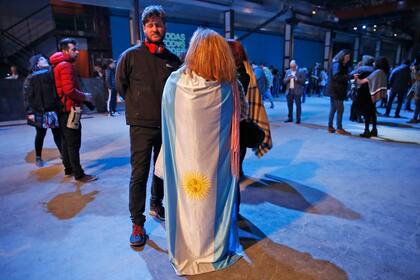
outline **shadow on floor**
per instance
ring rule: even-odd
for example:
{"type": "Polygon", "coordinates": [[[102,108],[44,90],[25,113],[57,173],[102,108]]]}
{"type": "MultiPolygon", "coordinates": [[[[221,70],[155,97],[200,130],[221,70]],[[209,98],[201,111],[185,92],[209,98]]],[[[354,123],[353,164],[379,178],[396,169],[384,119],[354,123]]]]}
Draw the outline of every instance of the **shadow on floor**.
{"type": "MultiPolygon", "coordinates": [[[[47,162],[52,160],[59,159],[60,155],[58,149],[54,148],[44,148],[42,151],[42,157],[43,161],[47,162]]],[[[28,152],[26,156],[25,157],[25,161],[28,163],[34,163],[35,161],[35,150],[31,150],[33,151],[28,152]]]]}
{"type": "Polygon", "coordinates": [[[64,175],[63,168],[64,167],[60,164],[54,164],[56,165],[51,165],[36,169],[31,171],[29,175],[29,177],[35,177],[37,181],[42,182],[46,182],[50,180],[56,176],[60,174],[64,175]]]}
{"type": "Polygon", "coordinates": [[[290,209],[313,214],[333,216],[344,219],[355,220],[362,218],[360,214],[348,208],[338,200],[328,194],[311,187],[307,186],[272,175],[266,174],[269,179],[260,179],[248,178],[241,183],[241,203],[252,204],[258,204],[266,202],[290,209]]]}
{"type": "Polygon", "coordinates": [[[381,121],[377,121],[377,125],[391,127],[402,128],[419,129],[420,129],[420,127],[417,127],[413,125],[402,123],[391,122],[381,121]]]}
{"type": "Polygon", "coordinates": [[[112,169],[118,167],[122,167],[126,165],[130,164],[130,158],[128,157],[109,157],[105,158],[102,158],[92,161],[91,160],[87,166],[88,169],[93,168],[98,168],[98,171],[104,171],[112,169]]]}
{"type": "Polygon", "coordinates": [[[63,193],[56,196],[49,201],[45,205],[47,212],[52,214],[56,217],[61,220],[70,219],[74,217],[79,213],[86,207],[88,203],[92,202],[95,198],[99,191],[93,191],[86,194],[82,194],[81,189],[81,185],[76,184],[76,191],[72,192],[63,193]]]}
{"type": "Polygon", "coordinates": [[[184,277],[187,279],[194,280],[213,280],[236,279],[258,280],[262,279],[267,280],[271,279],[275,280],[279,279],[296,280],[319,279],[332,279],[337,280],[344,279],[348,279],[347,273],[343,270],[334,264],[325,260],[314,259],[309,253],[303,253],[286,246],[277,244],[271,240],[249,220],[242,218],[239,223],[240,232],[239,234],[241,243],[245,250],[245,257],[227,269],[200,275],[184,277]]]}

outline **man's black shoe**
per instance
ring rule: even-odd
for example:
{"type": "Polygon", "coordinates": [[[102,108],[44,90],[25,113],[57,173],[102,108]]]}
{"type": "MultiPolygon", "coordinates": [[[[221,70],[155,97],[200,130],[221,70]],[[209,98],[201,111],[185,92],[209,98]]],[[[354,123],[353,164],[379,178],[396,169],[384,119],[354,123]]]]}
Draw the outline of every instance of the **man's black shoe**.
{"type": "Polygon", "coordinates": [[[292,119],[288,119],[283,122],[287,123],[292,122],[294,121],[292,119]]]}
{"type": "Polygon", "coordinates": [[[95,181],[99,178],[95,177],[97,176],[91,175],[84,174],[82,177],[76,178],[74,179],[79,182],[86,183],[90,182],[95,181]]]}

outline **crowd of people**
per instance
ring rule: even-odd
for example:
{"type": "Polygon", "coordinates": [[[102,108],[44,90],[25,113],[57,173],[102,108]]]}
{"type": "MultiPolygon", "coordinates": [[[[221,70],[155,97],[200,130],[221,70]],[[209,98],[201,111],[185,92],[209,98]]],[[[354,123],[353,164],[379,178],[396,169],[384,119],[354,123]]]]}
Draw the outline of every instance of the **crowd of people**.
{"type": "MultiPolygon", "coordinates": [[[[132,246],[143,246],[147,240],[145,211],[147,187],[151,160],[154,171],[151,186],[149,215],[166,223],[169,258],[177,273],[183,275],[199,274],[228,267],[240,258],[242,249],[239,243],[237,226],[240,208],[239,178],[244,175],[242,165],[248,148],[260,158],[272,148],[270,126],[263,100],[267,99],[274,109],[273,99],[283,89],[286,93],[288,116],[286,121],[300,123],[305,94],[325,95],[330,97],[328,132],[348,135],[342,124],[344,102],[349,96],[349,85],[354,84],[352,116],[355,120],[364,119],[365,127],[362,137],[378,136],[376,101],[387,102],[385,117],[389,115],[394,98],[398,97],[397,118],[405,96],[416,99],[416,108],[411,122],[418,122],[420,94],[420,77],[418,64],[414,63],[412,69],[407,61],[391,71],[386,58],[365,55],[355,69],[349,70],[351,58],[350,50],[342,50],[333,58],[329,76],[318,62],[311,72],[299,68],[297,62],[293,59],[282,78],[276,68],[250,62],[243,46],[238,40],[227,40],[212,30],[198,28],[192,36],[188,49],[181,60],[166,48],[163,41],[166,33],[165,12],[161,6],[149,6],[144,9],[141,18],[145,41],[124,51],[117,62],[109,59],[104,71],[98,69],[108,91],[108,111],[111,117],[116,114],[117,93],[124,99],[126,108],[125,116],[129,131],[131,162],[131,173],[129,185],[129,208],[132,224],[129,241],[132,246]],[[387,100],[388,87],[391,92],[387,100]]],[[[31,73],[24,82],[24,97],[28,121],[36,130],[35,142],[36,164],[42,168],[42,147],[47,128],[51,129],[64,166],[65,176],[73,176],[75,180],[84,183],[97,180],[97,176],[85,174],[80,162],[82,104],[92,107],[92,94],[82,91],[73,65],[78,55],[77,41],[67,37],[59,42],[59,50],[49,58],[38,54],[31,58],[31,73]]]]}
{"type": "Polygon", "coordinates": [[[351,108],[350,120],[357,121],[365,123],[365,131],[359,136],[368,138],[378,136],[377,123],[377,103],[381,102],[380,107],[386,107],[383,117],[389,117],[395,97],[398,97],[394,118],[401,118],[400,113],[404,99],[407,111],[412,111],[410,105],[413,98],[415,99],[416,108],[414,112],[413,118],[408,121],[410,123],[418,123],[420,88],[419,84],[420,66],[418,59],[414,60],[410,65],[410,61],[406,60],[400,65],[391,69],[388,60],[384,57],[379,57],[375,58],[369,55],[364,55],[359,63],[350,71],[350,61],[351,59],[350,50],[341,50],[333,59],[331,69],[331,77],[328,82],[325,95],[330,96],[330,112],[328,126],[328,132],[347,135],[351,134],[342,128],[342,118],[344,110],[343,102],[350,97],[353,101],[351,108]],[[336,125],[337,129],[334,128],[333,121],[335,113],[337,113],[336,125]],[[372,130],[368,129],[372,123],[372,130]]]}

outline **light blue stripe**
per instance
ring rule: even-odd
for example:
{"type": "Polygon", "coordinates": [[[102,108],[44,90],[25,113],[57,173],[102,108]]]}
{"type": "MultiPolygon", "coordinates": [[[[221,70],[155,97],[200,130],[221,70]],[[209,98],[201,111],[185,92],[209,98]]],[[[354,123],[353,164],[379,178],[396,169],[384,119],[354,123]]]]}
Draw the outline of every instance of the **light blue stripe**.
{"type": "Polygon", "coordinates": [[[215,236],[214,261],[213,265],[215,269],[222,269],[236,262],[239,257],[235,254],[238,247],[238,243],[236,223],[236,213],[235,209],[236,199],[236,187],[237,181],[231,176],[231,154],[230,150],[231,122],[233,110],[233,98],[230,84],[222,84],[221,89],[221,95],[222,103],[220,115],[219,151],[229,151],[227,155],[222,152],[219,153],[217,176],[217,193],[216,198],[215,221],[214,227],[215,229],[215,236]],[[229,136],[229,139],[224,138],[229,136]]]}
{"type": "Polygon", "coordinates": [[[169,212],[168,209],[177,209],[177,203],[178,199],[177,188],[171,187],[167,187],[169,186],[168,182],[177,182],[177,174],[175,174],[175,141],[169,141],[175,139],[176,132],[175,121],[175,105],[176,85],[181,76],[181,71],[179,70],[172,73],[165,85],[162,98],[162,142],[166,152],[164,154],[164,186],[166,207],[165,216],[166,231],[168,243],[168,253],[171,260],[175,257],[176,243],[176,229],[177,216],[176,218],[177,211],[173,211],[169,212]]]}

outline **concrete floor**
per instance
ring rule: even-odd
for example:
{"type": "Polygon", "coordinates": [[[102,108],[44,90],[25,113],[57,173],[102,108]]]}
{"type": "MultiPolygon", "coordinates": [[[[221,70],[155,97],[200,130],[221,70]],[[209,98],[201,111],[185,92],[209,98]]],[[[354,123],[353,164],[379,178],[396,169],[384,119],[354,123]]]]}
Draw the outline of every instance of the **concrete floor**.
{"type": "MultiPolygon", "coordinates": [[[[285,124],[286,108],[284,98],[277,100],[275,109],[268,109],[271,122],[274,148],[260,160],[249,151],[243,167],[248,177],[241,184],[242,194],[240,235],[246,256],[230,268],[223,271],[185,278],[192,279],[420,279],[420,124],[410,125],[405,123],[412,113],[401,112],[406,119],[380,118],[379,137],[374,139],[364,139],[357,136],[343,136],[326,133],[328,99],[312,97],[303,106],[302,124],[285,124]]],[[[128,185],[130,172],[128,130],[123,116],[112,118],[101,115],[93,115],[83,121],[83,132],[81,158],[86,171],[100,176],[98,181],[81,185],[63,177],[63,170],[53,143],[51,133],[47,134],[44,151],[48,166],[38,169],[34,164],[33,138],[34,129],[25,125],[0,127],[1,146],[0,157],[0,279],[178,279],[167,258],[164,224],[151,219],[147,219],[146,226],[150,239],[144,248],[134,250],[128,244],[130,225],[128,206],[128,185]]],[[[363,125],[347,121],[350,103],[346,103],[344,128],[357,135],[363,131],[363,125]]]]}

